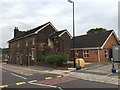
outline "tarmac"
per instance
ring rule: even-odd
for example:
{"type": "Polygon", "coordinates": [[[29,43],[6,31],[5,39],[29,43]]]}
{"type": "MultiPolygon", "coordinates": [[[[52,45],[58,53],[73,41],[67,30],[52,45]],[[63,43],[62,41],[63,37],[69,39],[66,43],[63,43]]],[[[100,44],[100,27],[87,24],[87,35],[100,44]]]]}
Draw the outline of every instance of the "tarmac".
{"type": "Polygon", "coordinates": [[[3,69],[12,71],[13,72],[21,74],[28,76],[33,75],[38,73],[41,74],[48,73],[57,74],[65,76],[71,76],[69,77],[79,78],[85,80],[94,81],[98,82],[107,83],[111,84],[120,85],[119,79],[120,80],[118,73],[119,71],[119,64],[116,63],[115,66],[117,70],[117,73],[112,73],[111,70],[112,64],[110,63],[103,63],[105,64],[99,63],[90,63],[86,65],[86,67],[79,70],[75,70],[75,68],[72,68],[68,70],[58,70],[51,68],[47,67],[35,66],[25,66],[19,65],[9,64],[3,63],[2,66],[3,69]]]}

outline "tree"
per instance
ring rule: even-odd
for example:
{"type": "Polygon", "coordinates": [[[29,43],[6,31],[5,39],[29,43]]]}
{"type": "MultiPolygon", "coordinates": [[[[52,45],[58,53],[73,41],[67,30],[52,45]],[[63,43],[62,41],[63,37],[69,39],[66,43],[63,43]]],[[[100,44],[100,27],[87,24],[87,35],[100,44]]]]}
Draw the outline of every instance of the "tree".
{"type": "Polygon", "coordinates": [[[102,32],[104,32],[108,30],[104,28],[96,28],[94,29],[94,28],[89,30],[88,29],[87,34],[97,33],[102,32]]]}

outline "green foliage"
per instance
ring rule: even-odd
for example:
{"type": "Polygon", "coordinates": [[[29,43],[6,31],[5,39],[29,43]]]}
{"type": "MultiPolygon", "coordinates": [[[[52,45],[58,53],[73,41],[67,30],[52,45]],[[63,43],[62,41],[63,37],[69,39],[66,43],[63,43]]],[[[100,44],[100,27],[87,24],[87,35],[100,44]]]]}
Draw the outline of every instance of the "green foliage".
{"type": "Polygon", "coordinates": [[[87,34],[97,33],[102,32],[104,32],[108,30],[104,28],[96,28],[94,29],[94,28],[89,30],[88,29],[87,34]]]}
{"type": "Polygon", "coordinates": [[[6,50],[7,49],[2,49],[2,54],[5,54],[6,50]]]}
{"type": "Polygon", "coordinates": [[[40,61],[44,62],[46,59],[45,55],[40,55],[42,56],[39,56],[37,60],[40,61]]]}
{"type": "Polygon", "coordinates": [[[57,55],[52,55],[44,56],[40,56],[38,59],[38,61],[41,61],[46,62],[52,64],[63,64],[67,62],[67,56],[64,54],[55,54],[57,55]]]}

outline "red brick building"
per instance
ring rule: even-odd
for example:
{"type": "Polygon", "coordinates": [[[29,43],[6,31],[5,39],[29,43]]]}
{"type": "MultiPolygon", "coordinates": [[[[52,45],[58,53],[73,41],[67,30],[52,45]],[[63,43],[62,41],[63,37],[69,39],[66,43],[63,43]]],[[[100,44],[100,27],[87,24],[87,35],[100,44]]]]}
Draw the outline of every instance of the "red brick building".
{"type": "MultiPolygon", "coordinates": [[[[113,30],[109,30],[109,31],[97,33],[92,34],[88,35],[84,35],[75,37],[75,46],[74,44],[75,56],[77,58],[82,58],[87,62],[104,62],[110,60],[111,60],[112,54],[112,46],[114,45],[118,45],[119,43],[119,41],[114,31],[113,30]]],[[[73,49],[71,49],[71,60],[73,60],[73,49]]]]}
{"type": "MultiPolygon", "coordinates": [[[[14,38],[8,41],[9,45],[9,63],[15,64],[28,65],[36,65],[37,61],[37,58],[42,55],[56,54],[59,53],[65,53],[69,56],[70,51],[70,47],[71,39],[72,38],[68,31],[66,29],[64,30],[59,31],[53,26],[51,22],[48,22],[44,24],[35,28],[25,31],[21,31],[16,27],[15,26],[14,33],[14,38]],[[66,52],[66,47],[68,50],[68,52],[66,52]]],[[[69,57],[68,58],[69,60],[69,57]]]]}

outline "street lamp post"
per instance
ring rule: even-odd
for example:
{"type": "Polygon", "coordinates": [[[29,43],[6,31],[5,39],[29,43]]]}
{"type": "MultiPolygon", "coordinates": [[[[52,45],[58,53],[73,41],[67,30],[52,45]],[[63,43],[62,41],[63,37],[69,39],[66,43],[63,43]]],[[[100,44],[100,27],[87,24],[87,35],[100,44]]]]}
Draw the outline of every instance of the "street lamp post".
{"type": "Polygon", "coordinates": [[[69,0],[67,1],[73,4],[73,55],[74,63],[74,67],[76,67],[76,66],[75,53],[74,47],[75,43],[75,25],[74,12],[74,1],[69,0]]]}

